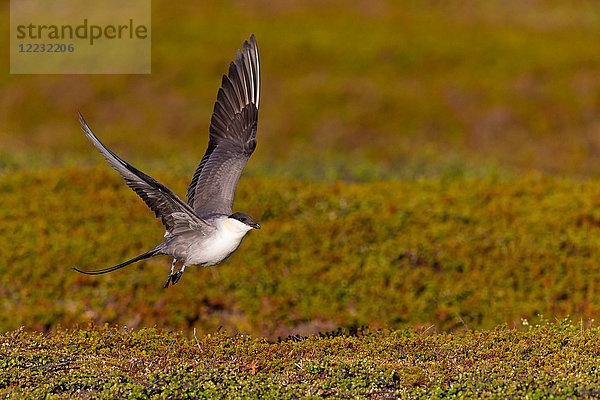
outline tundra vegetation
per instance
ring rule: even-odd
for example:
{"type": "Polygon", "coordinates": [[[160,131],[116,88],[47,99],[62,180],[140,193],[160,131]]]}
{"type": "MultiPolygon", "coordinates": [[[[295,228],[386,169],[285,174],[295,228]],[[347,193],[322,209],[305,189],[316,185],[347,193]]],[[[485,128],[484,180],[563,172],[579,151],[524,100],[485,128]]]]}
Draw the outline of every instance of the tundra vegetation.
{"type": "MultiPolygon", "coordinates": [[[[431,1],[292,4],[284,1],[203,5],[154,1],[152,19],[152,75],[0,75],[0,333],[0,394],[15,398],[128,398],[512,397],[549,398],[598,397],[600,278],[600,40],[600,5],[594,1],[493,2],[431,1]],[[82,276],[71,269],[111,266],[148,250],[162,239],[162,225],[92,147],[78,128],[77,110],[81,111],[100,138],[118,154],[182,196],[206,147],[209,121],[220,79],[235,51],[252,31],[256,35],[261,53],[262,93],[257,147],[238,186],[235,208],[250,213],[263,228],[246,236],[239,250],[220,267],[186,269],[185,279],[167,290],[162,288],[171,260],[158,257],[103,276],[82,276]]],[[[0,42],[9,47],[9,24],[0,25],[0,42]]],[[[8,3],[0,11],[8,21],[8,3]]]]}

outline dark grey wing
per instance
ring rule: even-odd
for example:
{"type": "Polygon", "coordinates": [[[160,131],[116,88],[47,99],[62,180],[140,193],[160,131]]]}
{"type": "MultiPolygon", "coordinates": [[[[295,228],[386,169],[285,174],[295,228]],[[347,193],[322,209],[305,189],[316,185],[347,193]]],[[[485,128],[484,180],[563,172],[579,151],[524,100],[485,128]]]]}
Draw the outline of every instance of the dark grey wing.
{"type": "Polygon", "coordinates": [[[120,158],[109,149],[94,135],[81,114],[79,116],[82,130],[109,163],[123,178],[128,186],[135,191],[155,214],[157,217],[161,217],[168,233],[173,234],[189,230],[201,231],[210,227],[206,222],[196,215],[194,211],[184,202],[166,187],[120,158]]]}
{"type": "Polygon", "coordinates": [[[260,89],[260,76],[258,51],[255,38],[252,34],[249,41],[245,41],[242,50],[237,51],[235,62],[230,63],[228,76],[223,76],[221,89],[219,89],[210,125],[208,148],[195,172],[187,193],[188,203],[200,217],[212,214],[231,214],[235,190],[242,171],[256,146],[256,137],[260,89]]]}

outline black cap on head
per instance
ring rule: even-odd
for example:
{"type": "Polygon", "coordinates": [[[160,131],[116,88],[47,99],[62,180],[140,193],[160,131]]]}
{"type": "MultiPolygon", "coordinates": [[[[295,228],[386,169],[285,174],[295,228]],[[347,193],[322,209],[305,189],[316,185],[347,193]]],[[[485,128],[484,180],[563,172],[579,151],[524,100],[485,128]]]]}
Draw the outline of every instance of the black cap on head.
{"type": "Polygon", "coordinates": [[[253,220],[251,216],[245,213],[241,212],[237,212],[229,216],[229,218],[235,219],[255,229],[260,229],[260,225],[253,220]]]}

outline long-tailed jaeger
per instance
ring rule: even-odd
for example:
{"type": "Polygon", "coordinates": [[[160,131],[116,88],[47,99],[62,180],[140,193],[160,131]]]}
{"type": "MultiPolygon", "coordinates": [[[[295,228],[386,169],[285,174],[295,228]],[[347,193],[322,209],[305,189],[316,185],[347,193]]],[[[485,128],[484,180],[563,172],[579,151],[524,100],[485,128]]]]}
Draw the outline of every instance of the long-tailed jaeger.
{"type": "Polygon", "coordinates": [[[235,61],[230,64],[228,75],[222,77],[222,85],[218,92],[210,124],[208,148],[194,174],[188,189],[186,203],[166,187],[120,158],[103,144],[93,133],[79,113],[82,130],[109,163],[123,178],[128,186],[136,192],[166,227],[165,240],[151,250],[116,266],[92,271],[85,271],[75,268],[79,272],[91,275],[104,274],[124,267],[134,262],[158,255],[168,255],[173,257],[172,266],[164,287],[178,282],[186,267],[194,265],[213,266],[227,259],[239,246],[244,236],[252,229],[261,228],[247,213],[232,211],[235,190],[242,171],[256,146],[256,141],[260,88],[259,56],[255,36],[251,35],[250,40],[244,42],[242,50],[237,51],[235,61]],[[176,261],[180,261],[184,264],[178,271],[174,272],[176,261]]]}

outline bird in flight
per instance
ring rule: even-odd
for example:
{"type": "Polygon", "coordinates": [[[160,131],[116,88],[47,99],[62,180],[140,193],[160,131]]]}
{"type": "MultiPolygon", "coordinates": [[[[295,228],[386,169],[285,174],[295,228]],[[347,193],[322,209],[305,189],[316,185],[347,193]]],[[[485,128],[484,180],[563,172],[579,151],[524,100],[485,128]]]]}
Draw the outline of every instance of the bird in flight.
{"type": "Polygon", "coordinates": [[[221,87],[218,92],[210,124],[208,147],[193,176],[187,192],[187,203],[183,201],[168,188],[123,160],[110,150],[94,134],[80,113],[79,117],[82,130],[109,163],[123,178],[128,186],[138,194],[166,227],[165,240],[151,250],[132,259],[115,266],[91,271],[86,271],[75,268],[80,273],[95,275],[111,272],[138,261],[158,255],[168,255],[173,257],[172,266],[164,287],[178,283],[187,265],[213,266],[227,259],[239,246],[244,236],[252,229],[261,228],[247,213],[233,211],[233,202],[235,190],[242,171],[256,146],[256,141],[260,88],[260,74],[258,50],[255,38],[252,34],[249,40],[244,42],[242,50],[237,51],[235,61],[230,63],[228,74],[223,76],[221,87]],[[176,261],[181,261],[184,265],[175,273],[176,261]]]}

